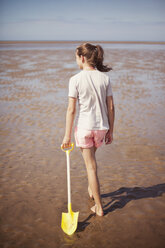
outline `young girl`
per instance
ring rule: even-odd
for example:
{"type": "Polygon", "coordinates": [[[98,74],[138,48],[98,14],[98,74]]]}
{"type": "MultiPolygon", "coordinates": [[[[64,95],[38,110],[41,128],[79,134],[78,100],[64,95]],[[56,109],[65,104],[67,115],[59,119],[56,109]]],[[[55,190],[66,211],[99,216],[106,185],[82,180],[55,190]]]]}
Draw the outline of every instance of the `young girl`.
{"type": "Polygon", "coordinates": [[[69,100],[66,117],[66,124],[65,135],[62,144],[63,148],[70,147],[72,128],[76,111],[76,102],[78,99],[79,111],[76,122],[75,135],[76,146],[80,148],[86,166],[88,178],[88,188],[89,196],[93,199],[94,197],[95,205],[90,209],[95,213],[100,216],[104,215],[101,199],[99,182],[97,174],[97,166],[95,154],[97,148],[103,144],[103,140],[105,139],[105,144],[111,144],[113,140],[114,117],[115,115],[113,97],[109,76],[103,72],[111,71],[110,67],[103,65],[104,52],[101,46],[88,43],[85,43],[76,48],[76,61],[79,67],[82,71],[71,77],[69,83],[69,100]]]}

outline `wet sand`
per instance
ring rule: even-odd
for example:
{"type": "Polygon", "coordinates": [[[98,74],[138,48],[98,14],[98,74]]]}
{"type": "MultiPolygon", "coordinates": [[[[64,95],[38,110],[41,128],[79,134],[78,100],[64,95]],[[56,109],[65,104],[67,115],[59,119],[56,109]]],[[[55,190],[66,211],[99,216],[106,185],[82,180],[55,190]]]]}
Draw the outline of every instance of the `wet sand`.
{"type": "Polygon", "coordinates": [[[60,149],[65,127],[65,114],[67,106],[68,81],[70,77],[79,71],[76,64],[73,46],[66,44],[66,48],[60,49],[38,49],[33,48],[27,49],[0,49],[0,179],[1,183],[0,192],[1,203],[0,208],[0,247],[7,248],[24,248],[93,247],[158,248],[164,247],[165,243],[165,132],[164,124],[165,116],[165,104],[164,100],[165,92],[165,49],[151,49],[146,47],[138,49],[134,48],[129,49],[120,47],[118,49],[105,47],[105,62],[112,66],[113,70],[110,74],[114,97],[116,113],[114,136],[114,142],[108,146],[104,145],[97,151],[98,169],[102,198],[105,214],[102,218],[94,216],[90,210],[94,203],[89,199],[87,191],[88,182],[85,167],[79,149],[75,148],[71,155],[71,173],[72,205],[73,211],[80,211],[77,231],[71,237],[64,234],[60,226],[62,212],[67,212],[67,196],[66,161],[65,155],[60,149]]]}

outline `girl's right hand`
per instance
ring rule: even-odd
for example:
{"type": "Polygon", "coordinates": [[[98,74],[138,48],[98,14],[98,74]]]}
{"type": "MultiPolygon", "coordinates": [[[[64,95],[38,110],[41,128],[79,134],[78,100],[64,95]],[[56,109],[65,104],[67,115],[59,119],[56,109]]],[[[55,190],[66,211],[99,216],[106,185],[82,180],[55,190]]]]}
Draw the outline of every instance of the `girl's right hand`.
{"type": "Polygon", "coordinates": [[[70,147],[71,143],[71,138],[69,137],[64,137],[62,143],[62,148],[66,148],[70,147]]]}
{"type": "Polygon", "coordinates": [[[107,144],[111,144],[113,140],[113,131],[112,133],[109,129],[105,136],[105,142],[106,146],[107,144]]]}

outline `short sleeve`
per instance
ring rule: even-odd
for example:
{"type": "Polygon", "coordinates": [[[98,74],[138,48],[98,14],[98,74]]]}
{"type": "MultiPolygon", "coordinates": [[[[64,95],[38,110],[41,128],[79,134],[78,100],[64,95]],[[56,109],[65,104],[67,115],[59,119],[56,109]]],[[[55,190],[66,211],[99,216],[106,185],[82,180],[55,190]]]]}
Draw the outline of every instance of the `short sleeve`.
{"type": "Polygon", "coordinates": [[[71,79],[70,77],[69,84],[69,91],[68,96],[71,97],[77,98],[78,97],[78,93],[76,85],[76,80],[72,77],[71,79]]]}
{"type": "Polygon", "coordinates": [[[110,77],[108,80],[107,90],[106,95],[109,96],[113,96],[112,89],[110,81],[110,77]]]}

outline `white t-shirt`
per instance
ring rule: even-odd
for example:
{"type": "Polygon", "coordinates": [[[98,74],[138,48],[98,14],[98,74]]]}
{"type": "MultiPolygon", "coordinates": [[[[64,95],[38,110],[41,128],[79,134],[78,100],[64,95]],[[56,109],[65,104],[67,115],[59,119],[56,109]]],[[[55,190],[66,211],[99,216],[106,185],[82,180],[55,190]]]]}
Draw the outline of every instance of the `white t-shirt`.
{"type": "Polygon", "coordinates": [[[113,95],[109,76],[103,72],[96,70],[86,71],[88,70],[83,70],[71,77],[69,81],[69,92],[68,96],[73,97],[78,99],[79,111],[76,120],[76,127],[91,130],[104,130],[109,129],[108,115],[106,101],[106,97],[113,95]]]}

